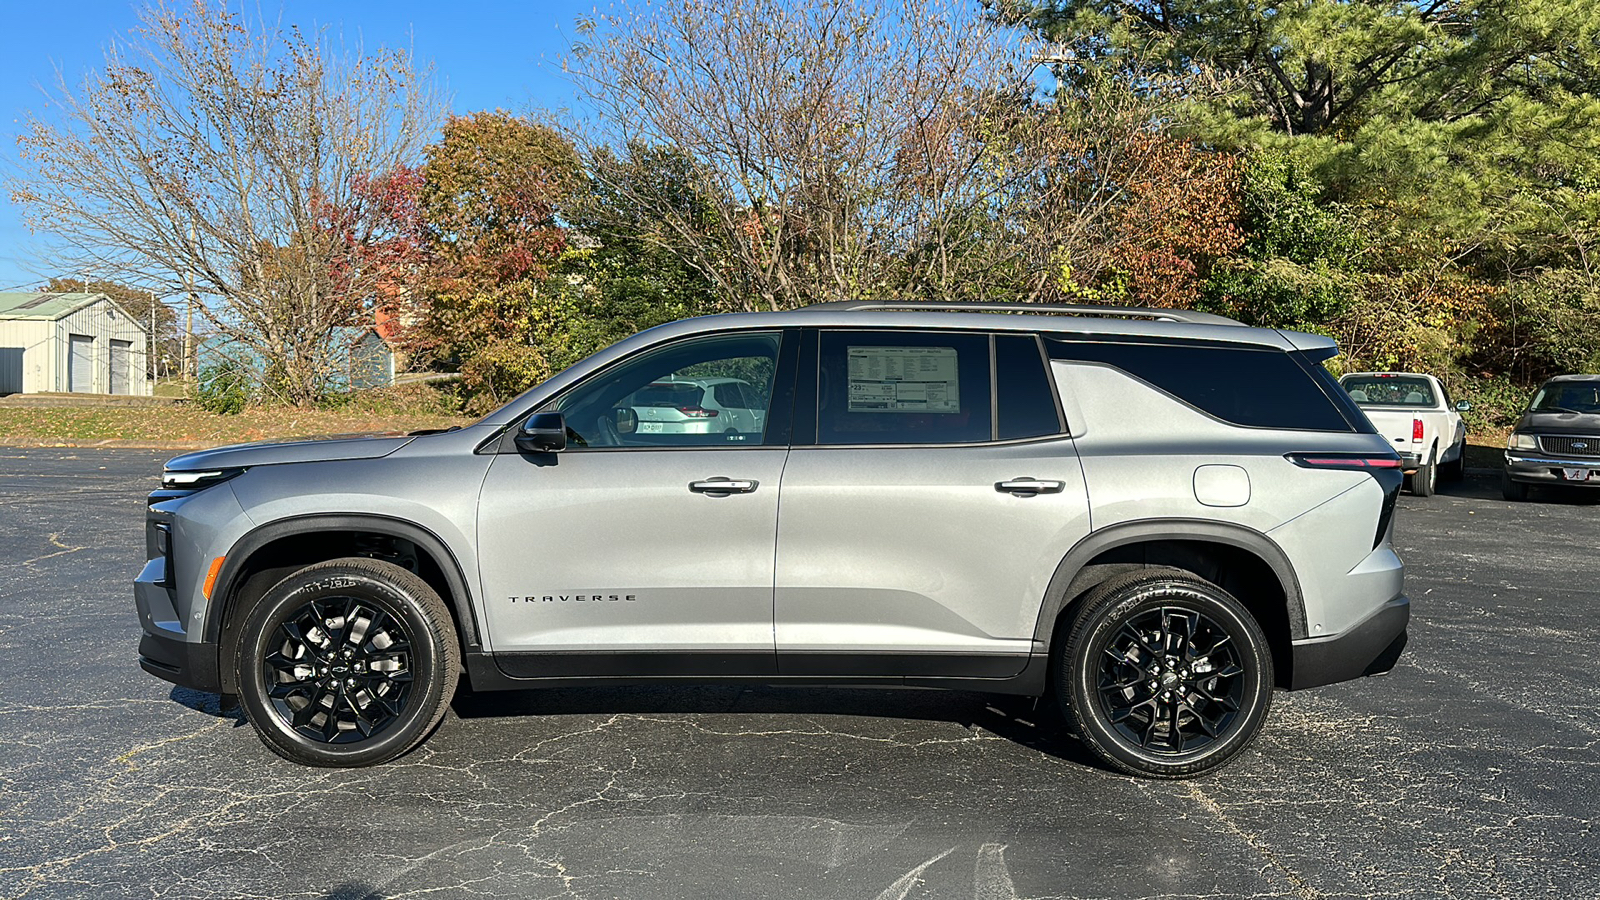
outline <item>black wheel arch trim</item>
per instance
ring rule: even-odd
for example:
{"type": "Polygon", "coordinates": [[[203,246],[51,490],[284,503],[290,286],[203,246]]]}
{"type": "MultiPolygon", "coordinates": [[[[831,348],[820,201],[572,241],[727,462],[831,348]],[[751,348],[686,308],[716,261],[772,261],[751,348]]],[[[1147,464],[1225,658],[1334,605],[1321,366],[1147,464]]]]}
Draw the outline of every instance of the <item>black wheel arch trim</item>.
{"type": "Polygon", "coordinates": [[[1286,554],[1269,536],[1246,526],[1204,519],[1160,518],[1122,522],[1093,531],[1078,541],[1060,562],[1048,585],[1034,634],[1044,647],[1051,646],[1054,628],[1062,610],[1092,584],[1084,585],[1078,590],[1070,590],[1078,576],[1092,560],[1104,552],[1125,546],[1156,541],[1197,541],[1223,544],[1250,552],[1266,563],[1278,580],[1284,592],[1291,642],[1308,637],[1303,596],[1296,574],[1286,554]]]}
{"type": "Polygon", "coordinates": [[[460,633],[467,650],[481,646],[480,630],[473,604],[473,595],[458,559],[445,542],[431,531],[406,520],[375,514],[311,514],[277,520],[257,527],[243,536],[228,549],[224,563],[219,573],[213,597],[226,600],[210,605],[202,634],[208,643],[220,646],[221,629],[242,583],[240,577],[248,560],[268,544],[284,538],[324,531],[367,531],[410,541],[433,558],[450,589],[451,596],[444,598],[462,625],[460,633]]]}

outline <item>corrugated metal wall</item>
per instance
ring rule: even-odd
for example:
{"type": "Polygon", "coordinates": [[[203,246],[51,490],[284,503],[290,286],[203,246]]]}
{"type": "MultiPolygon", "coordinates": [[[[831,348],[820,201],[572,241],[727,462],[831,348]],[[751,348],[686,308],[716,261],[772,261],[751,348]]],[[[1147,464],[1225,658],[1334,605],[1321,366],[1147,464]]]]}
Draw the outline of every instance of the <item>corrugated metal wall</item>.
{"type": "Polygon", "coordinates": [[[151,393],[151,386],[146,376],[147,333],[110,300],[102,300],[67,315],[55,322],[57,336],[55,369],[57,387],[46,390],[70,390],[69,372],[70,368],[69,354],[63,351],[74,335],[92,338],[91,360],[92,376],[82,381],[94,393],[110,393],[112,386],[111,366],[113,359],[111,343],[114,339],[130,343],[128,354],[118,354],[119,360],[125,360],[129,368],[126,379],[130,394],[147,395],[151,393]]]}
{"type": "Polygon", "coordinates": [[[0,393],[29,393],[54,390],[52,347],[50,345],[55,323],[47,321],[13,320],[0,319],[0,393]]]}

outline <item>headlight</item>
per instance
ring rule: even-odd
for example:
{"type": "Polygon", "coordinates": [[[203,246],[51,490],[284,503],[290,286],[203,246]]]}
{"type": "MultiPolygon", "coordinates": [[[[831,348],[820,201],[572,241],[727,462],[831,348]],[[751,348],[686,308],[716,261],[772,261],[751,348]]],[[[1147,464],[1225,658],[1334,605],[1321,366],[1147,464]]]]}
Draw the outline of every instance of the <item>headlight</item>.
{"type": "Polygon", "coordinates": [[[192,471],[163,471],[161,484],[163,489],[197,491],[226,481],[243,473],[245,468],[230,468],[192,471]]]}
{"type": "Polygon", "coordinates": [[[1517,432],[1514,432],[1508,439],[1506,447],[1509,450],[1537,450],[1537,440],[1534,435],[1517,432]]]}

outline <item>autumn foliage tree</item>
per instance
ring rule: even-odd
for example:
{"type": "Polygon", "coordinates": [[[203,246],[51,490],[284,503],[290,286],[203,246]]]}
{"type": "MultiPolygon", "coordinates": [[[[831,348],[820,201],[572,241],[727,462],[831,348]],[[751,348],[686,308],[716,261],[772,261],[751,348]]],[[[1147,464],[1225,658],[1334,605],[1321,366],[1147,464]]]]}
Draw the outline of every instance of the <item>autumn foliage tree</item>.
{"type": "Polygon", "coordinates": [[[497,111],[450,117],[439,139],[427,148],[415,190],[415,229],[427,267],[426,280],[408,306],[405,342],[425,357],[457,363],[468,387],[482,395],[484,404],[505,400],[549,373],[549,345],[561,339],[560,293],[548,285],[568,246],[569,234],[557,214],[584,186],[581,168],[573,146],[552,128],[523,117],[497,111]]]}

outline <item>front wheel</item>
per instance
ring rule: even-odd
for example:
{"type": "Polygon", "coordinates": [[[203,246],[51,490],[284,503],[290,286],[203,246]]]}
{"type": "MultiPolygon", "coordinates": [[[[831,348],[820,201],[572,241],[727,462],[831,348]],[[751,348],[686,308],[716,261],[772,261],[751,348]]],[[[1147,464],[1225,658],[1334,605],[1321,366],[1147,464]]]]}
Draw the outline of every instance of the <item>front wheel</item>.
{"type": "Polygon", "coordinates": [[[1503,498],[1508,501],[1524,501],[1528,499],[1529,493],[1529,485],[1525,483],[1514,481],[1508,473],[1502,472],[1502,490],[1503,498]]]}
{"type": "Polygon", "coordinates": [[[443,718],[459,675],[459,648],[450,613],[438,594],[415,574],[390,563],[366,558],[344,558],[312,565],[293,574],[266,593],[248,613],[235,656],[240,701],[247,718],[268,748],[292,761],[311,766],[350,767],[376,764],[395,758],[421,742],[443,718]]]}
{"type": "Polygon", "coordinates": [[[1250,613],[1226,591],[1190,573],[1174,569],[1144,569],[1104,582],[1087,596],[1066,640],[1058,644],[1054,670],[1055,686],[1070,724],[1084,745],[1110,766],[1128,773],[1163,778],[1180,778],[1206,773],[1229,762],[1250,743],[1264,724],[1274,683],[1272,659],[1267,639],[1250,613]]]}

